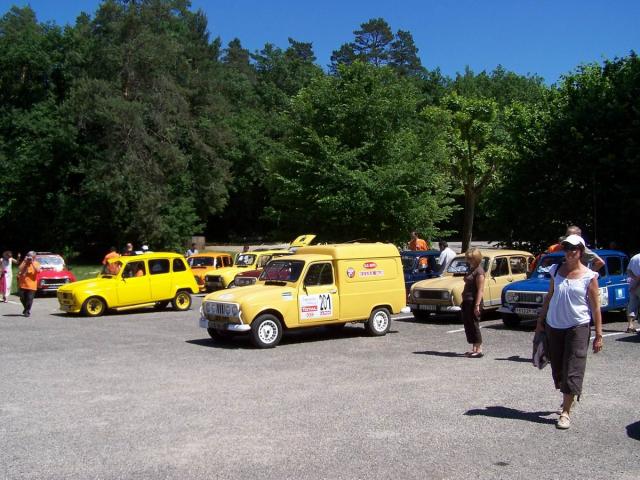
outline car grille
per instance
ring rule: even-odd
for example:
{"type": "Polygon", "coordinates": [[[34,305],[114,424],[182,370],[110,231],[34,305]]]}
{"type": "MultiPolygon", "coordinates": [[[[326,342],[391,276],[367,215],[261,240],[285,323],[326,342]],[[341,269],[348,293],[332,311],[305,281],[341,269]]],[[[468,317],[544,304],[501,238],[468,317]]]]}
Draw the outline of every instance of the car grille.
{"type": "Polygon", "coordinates": [[[208,275],[205,277],[207,282],[220,282],[222,281],[222,277],[218,275],[208,275]]]}
{"type": "Polygon", "coordinates": [[[536,304],[541,305],[543,302],[547,292],[512,292],[512,296],[514,294],[518,296],[517,303],[521,303],[536,304]],[[538,301],[541,297],[543,301],[538,301]],[[538,300],[535,298],[538,297],[538,300]]]}
{"type": "Polygon", "coordinates": [[[64,278],[62,279],[44,279],[40,281],[40,288],[45,289],[51,290],[52,289],[56,289],[68,283],[70,279],[64,278]]]}
{"type": "Polygon", "coordinates": [[[444,291],[440,290],[420,290],[416,289],[413,293],[415,298],[423,299],[438,300],[442,300],[444,291]]]}

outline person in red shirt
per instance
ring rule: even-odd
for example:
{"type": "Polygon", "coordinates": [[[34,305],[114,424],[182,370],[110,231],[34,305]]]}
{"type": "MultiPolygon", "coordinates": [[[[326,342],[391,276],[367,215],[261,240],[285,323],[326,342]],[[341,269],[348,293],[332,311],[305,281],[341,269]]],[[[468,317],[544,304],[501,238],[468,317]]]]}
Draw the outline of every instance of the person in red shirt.
{"type": "Polygon", "coordinates": [[[417,232],[413,231],[411,234],[411,240],[409,243],[409,250],[416,251],[425,251],[429,249],[429,244],[418,236],[417,232]]]}
{"type": "Polygon", "coordinates": [[[36,252],[30,251],[25,258],[19,267],[18,274],[18,279],[20,290],[20,296],[21,302],[24,308],[23,313],[24,317],[30,317],[31,309],[37,288],[37,273],[40,272],[40,264],[35,261],[36,252]]]}

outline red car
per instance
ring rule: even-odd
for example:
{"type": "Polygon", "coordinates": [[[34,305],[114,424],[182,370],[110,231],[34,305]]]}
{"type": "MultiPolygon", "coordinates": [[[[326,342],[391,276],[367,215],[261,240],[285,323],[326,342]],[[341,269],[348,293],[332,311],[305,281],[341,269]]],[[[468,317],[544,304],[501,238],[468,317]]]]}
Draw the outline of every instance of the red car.
{"type": "Polygon", "coordinates": [[[59,287],[68,283],[76,281],[76,277],[67,268],[64,260],[60,255],[48,252],[36,252],[35,261],[39,263],[41,269],[36,278],[37,286],[37,294],[51,292],[55,293],[59,287]]]}

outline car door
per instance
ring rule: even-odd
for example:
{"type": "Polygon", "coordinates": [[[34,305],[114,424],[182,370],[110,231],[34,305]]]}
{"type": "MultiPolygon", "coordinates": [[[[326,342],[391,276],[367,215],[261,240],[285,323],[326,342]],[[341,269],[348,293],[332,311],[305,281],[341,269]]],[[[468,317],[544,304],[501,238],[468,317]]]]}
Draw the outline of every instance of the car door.
{"type": "Polygon", "coordinates": [[[624,266],[624,257],[619,255],[610,255],[603,258],[605,265],[599,272],[600,273],[606,266],[606,272],[605,276],[600,275],[599,282],[599,287],[607,289],[607,309],[618,309],[625,308],[629,298],[628,286],[624,266]]]}
{"type": "Polygon", "coordinates": [[[300,290],[298,296],[298,307],[299,323],[303,323],[324,322],[339,319],[339,297],[331,262],[318,262],[310,265],[303,280],[300,285],[300,290]]]}
{"type": "Polygon", "coordinates": [[[124,306],[151,302],[151,291],[147,267],[144,260],[128,262],[123,269],[121,277],[117,284],[117,294],[120,306],[124,306]]]}
{"type": "Polygon", "coordinates": [[[483,303],[485,307],[494,307],[501,304],[501,295],[503,287],[513,280],[509,268],[509,260],[507,256],[497,256],[492,260],[490,265],[489,274],[485,280],[485,291],[483,303]]]}
{"type": "Polygon", "coordinates": [[[151,293],[151,297],[153,301],[166,300],[171,299],[173,296],[170,268],[170,261],[167,259],[148,259],[149,273],[149,278],[151,293]]]}

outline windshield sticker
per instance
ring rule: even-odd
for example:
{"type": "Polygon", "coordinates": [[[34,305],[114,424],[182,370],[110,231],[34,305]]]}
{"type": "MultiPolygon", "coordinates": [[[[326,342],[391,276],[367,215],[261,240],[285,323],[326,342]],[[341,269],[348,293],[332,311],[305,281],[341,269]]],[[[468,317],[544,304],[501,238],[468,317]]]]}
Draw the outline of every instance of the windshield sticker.
{"type": "Polygon", "coordinates": [[[369,270],[365,271],[360,271],[359,274],[360,277],[369,277],[384,276],[384,271],[382,270],[369,270]]]}
{"type": "Polygon", "coordinates": [[[348,278],[354,278],[355,274],[355,269],[350,267],[351,268],[348,268],[346,273],[348,278]]]}
{"type": "Polygon", "coordinates": [[[300,315],[301,319],[306,319],[330,317],[332,316],[332,300],[330,294],[326,293],[327,294],[321,294],[301,296],[300,299],[300,315]]]}

